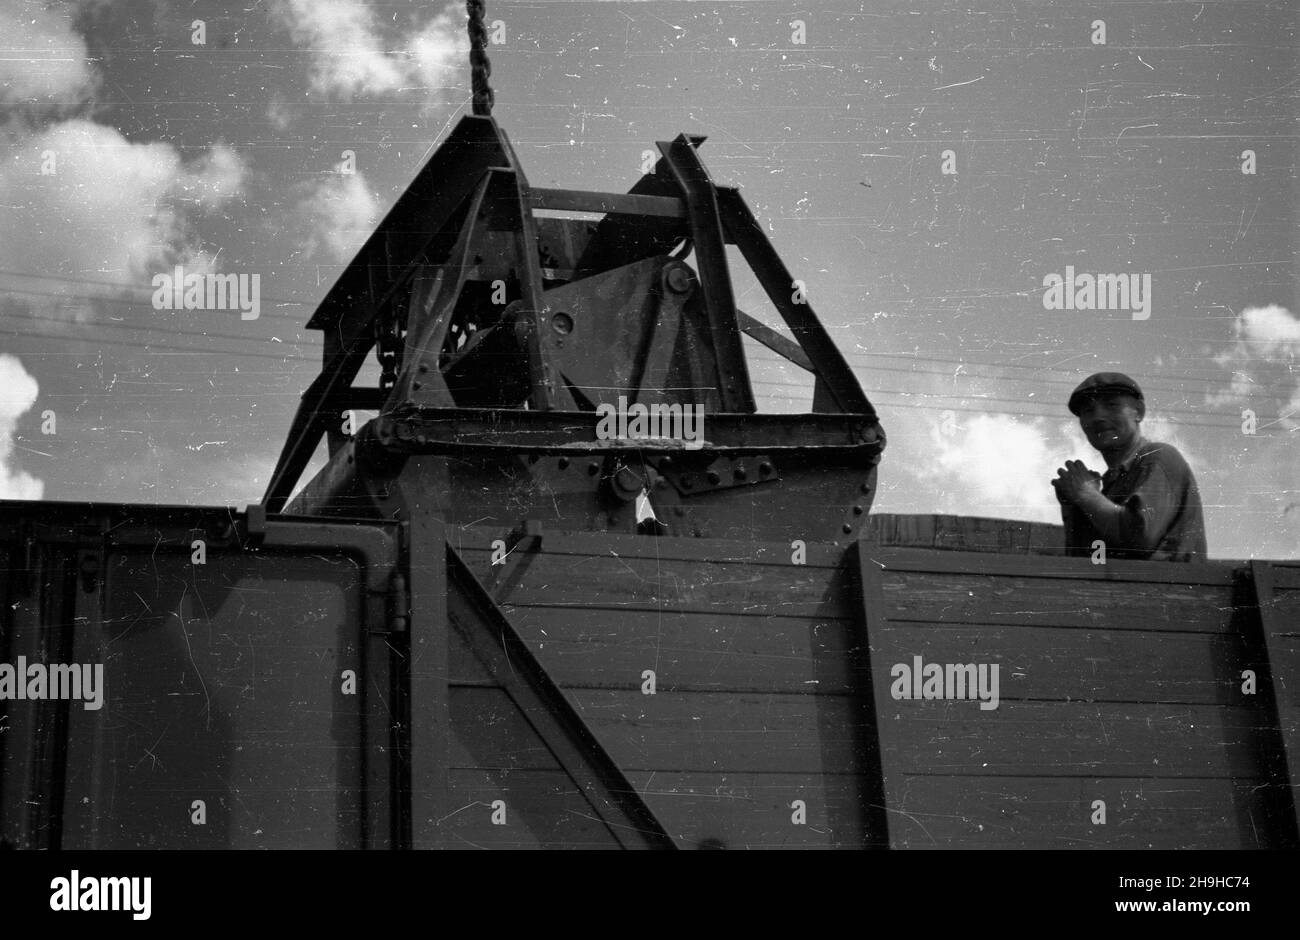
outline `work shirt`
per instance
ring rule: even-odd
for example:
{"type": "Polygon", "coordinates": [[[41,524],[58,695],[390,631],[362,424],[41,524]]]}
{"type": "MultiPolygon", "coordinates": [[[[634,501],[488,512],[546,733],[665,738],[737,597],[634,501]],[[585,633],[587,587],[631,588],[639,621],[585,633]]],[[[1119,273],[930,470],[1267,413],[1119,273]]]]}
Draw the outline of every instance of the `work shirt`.
{"type": "MultiPolygon", "coordinates": [[[[1205,561],[1207,550],[1202,505],[1196,481],[1183,456],[1171,445],[1141,439],[1132,457],[1103,474],[1101,485],[1103,495],[1126,510],[1121,520],[1121,544],[1106,543],[1107,558],[1177,561],[1205,561]]],[[[1093,541],[1103,538],[1082,510],[1072,504],[1062,503],[1062,512],[1065,529],[1067,555],[1091,555],[1093,541]]]]}

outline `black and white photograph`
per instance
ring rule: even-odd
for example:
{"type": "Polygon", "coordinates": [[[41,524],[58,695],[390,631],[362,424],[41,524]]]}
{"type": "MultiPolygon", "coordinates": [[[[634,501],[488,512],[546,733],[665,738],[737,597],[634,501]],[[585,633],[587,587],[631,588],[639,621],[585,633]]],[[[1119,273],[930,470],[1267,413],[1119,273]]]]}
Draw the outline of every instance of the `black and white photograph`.
{"type": "MultiPolygon", "coordinates": [[[[1295,856],[1300,768],[1300,4],[1271,0],[0,0],[0,848],[0,864],[49,870],[5,903],[21,913],[158,924],[187,865],[229,880],[300,857],[339,874],[366,867],[346,850],[394,850],[417,871],[451,868],[426,850],[766,850],[882,850],[841,873],[962,864],[1032,874],[1048,857],[1083,866],[1062,897],[1111,921],[1180,912],[1230,930],[1295,856]]],[[[639,874],[631,896],[659,896],[639,874]]]]}

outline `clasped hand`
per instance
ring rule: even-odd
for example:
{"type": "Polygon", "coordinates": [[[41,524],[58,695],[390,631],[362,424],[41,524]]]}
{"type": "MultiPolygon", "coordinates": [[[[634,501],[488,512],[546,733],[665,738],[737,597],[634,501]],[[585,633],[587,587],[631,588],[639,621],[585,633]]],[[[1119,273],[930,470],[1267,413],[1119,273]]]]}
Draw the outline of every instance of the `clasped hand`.
{"type": "Polygon", "coordinates": [[[1058,476],[1050,481],[1055,490],[1058,500],[1062,502],[1077,503],[1090,492],[1100,493],[1102,476],[1096,472],[1088,469],[1082,461],[1068,460],[1063,468],[1058,468],[1058,476]]]}

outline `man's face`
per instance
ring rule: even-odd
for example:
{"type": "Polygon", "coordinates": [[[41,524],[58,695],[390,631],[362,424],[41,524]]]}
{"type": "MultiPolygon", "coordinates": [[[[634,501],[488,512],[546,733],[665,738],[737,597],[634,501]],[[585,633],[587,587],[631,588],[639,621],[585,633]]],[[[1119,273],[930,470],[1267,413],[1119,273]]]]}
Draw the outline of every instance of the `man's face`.
{"type": "Polygon", "coordinates": [[[1141,418],[1140,404],[1134,396],[1123,392],[1106,392],[1087,398],[1081,407],[1079,416],[1082,429],[1091,445],[1101,452],[1121,452],[1130,446],[1138,437],[1141,418]]]}

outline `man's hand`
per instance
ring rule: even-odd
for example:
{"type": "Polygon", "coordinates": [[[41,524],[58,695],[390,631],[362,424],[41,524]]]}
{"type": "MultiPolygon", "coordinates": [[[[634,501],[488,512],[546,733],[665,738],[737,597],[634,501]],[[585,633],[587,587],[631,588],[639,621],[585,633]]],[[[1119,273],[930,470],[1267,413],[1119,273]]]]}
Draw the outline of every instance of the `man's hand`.
{"type": "Polygon", "coordinates": [[[1088,469],[1081,461],[1067,461],[1064,467],[1058,469],[1058,477],[1050,481],[1055,490],[1058,501],[1065,503],[1079,504],[1089,499],[1093,494],[1101,495],[1101,475],[1088,469]]]}

